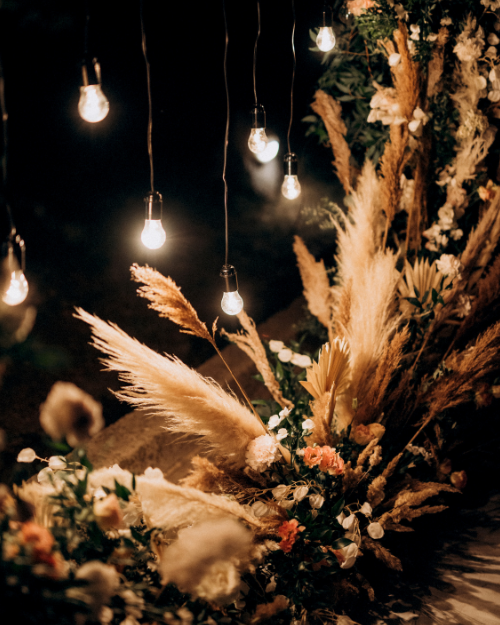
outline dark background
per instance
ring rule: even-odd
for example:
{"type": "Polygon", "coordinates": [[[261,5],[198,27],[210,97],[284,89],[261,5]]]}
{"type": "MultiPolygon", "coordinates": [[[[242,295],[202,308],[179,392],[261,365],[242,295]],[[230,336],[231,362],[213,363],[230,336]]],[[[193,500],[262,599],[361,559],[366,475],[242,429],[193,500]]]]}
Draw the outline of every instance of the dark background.
{"type": "MultiPolygon", "coordinates": [[[[218,274],[224,261],[224,211],[222,174],[226,103],[223,72],[224,30],[222,2],[144,2],[144,22],[151,70],[155,188],[163,194],[167,242],[159,251],[147,251],[139,241],[144,222],[144,197],[149,190],[149,165],[146,140],[148,107],[145,65],[141,48],[140,6],[138,0],[89,2],[89,52],[101,61],[103,90],[110,102],[110,114],[98,124],[85,123],[77,114],[87,3],[52,0],[20,0],[0,3],[0,48],[9,116],[8,179],[6,192],[18,231],[26,241],[29,294],[26,304],[37,307],[37,321],[27,340],[3,353],[4,378],[0,396],[0,426],[8,433],[7,461],[23,446],[41,447],[38,408],[56,379],[72,381],[103,403],[108,424],[129,409],[115,401],[107,387],[118,388],[116,376],[99,372],[98,353],[88,346],[89,329],[71,316],[76,305],[115,323],[154,349],[174,353],[193,367],[212,355],[211,348],[198,339],[182,336],[170,322],[158,318],[135,293],[136,285],[130,281],[129,265],[147,263],[174,279],[208,325],[220,314],[219,325],[234,330],[236,323],[219,309],[223,283],[218,274]]],[[[320,197],[336,195],[329,152],[307,137],[301,118],[307,115],[317,79],[322,74],[321,53],[310,51],[309,29],[320,24],[322,1],[296,1],[296,31],[297,65],[291,147],[298,155],[302,194],[296,202],[281,198],[282,167],[290,111],[292,0],[261,0],[262,32],[258,48],[257,77],[258,100],[266,107],[268,132],[280,138],[280,152],[275,162],[259,166],[246,146],[253,103],[252,61],[257,24],[256,0],[226,0],[229,35],[228,78],[231,117],[227,176],[229,187],[230,262],[236,266],[246,311],[258,322],[289,304],[302,290],[292,250],[293,233],[307,236],[314,252],[328,251],[328,244],[307,227],[301,208],[316,205],[320,197]]]]}

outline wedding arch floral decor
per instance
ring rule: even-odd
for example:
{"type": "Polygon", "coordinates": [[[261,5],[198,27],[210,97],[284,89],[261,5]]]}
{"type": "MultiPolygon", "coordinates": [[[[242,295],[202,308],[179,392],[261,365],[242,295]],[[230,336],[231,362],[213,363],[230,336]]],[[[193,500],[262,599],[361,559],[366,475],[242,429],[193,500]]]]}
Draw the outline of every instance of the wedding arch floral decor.
{"type": "MultiPolygon", "coordinates": [[[[117,466],[92,470],[81,445],[103,425],[99,404],[71,385],[56,384],[41,410],[41,425],[56,440],[65,438],[77,448],[70,460],[54,455],[36,479],[13,491],[0,490],[1,589],[7,603],[16,604],[20,622],[69,623],[95,622],[128,625],[143,623],[270,623],[285,624],[375,622],[377,617],[366,606],[375,598],[371,579],[364,573],[363,562],[378,563],[380,575],[404,571],[400,557],[391,550],[391,537],[413,531],[412,520],[441,512],[466,487],[467,477],[459,462],[451,466],[448,450],[467,429],[475,407],[498,397],[500,261],[500,198],[496,184],[497,168],[496,120],[500,118],[499,2],[489,0],[444,2],[351,0],[348,4],[355,22],[338,35],[339,48],[325,58],[326,71],[314,100],[310,131],[332,147],[335,171],[346,193],[345,210],[327,201],[316,213],[336,233],[337,249],[333,273],[315,259],[298,236],[293,243],[309,310],[325,337],[317,350],[306,353],[305,342],[262,341],[252,320],[244,311],[237,315],[243,330],[234,334],[220,331],[252,359],[273,400],[237,397],[169,355],[158,355],[114,325],[78,309],[77,316],[92,327],[94,345],[102,352],[107,369],[117,372],[124,384],[117,397],[160,418],[169,431],[197,435],[208,454],[194,457],[190,474],[176,485],[154,467],[137,476],[117,466]]],[[[216,350],[217,321],[209,331],[173,280],[150,268],[133,265],[132,276],[150,307],[179,325],[180,331],[208,340],[216,350]]],[[[18,461],[33,462],[36,452],[26,448],[18,461]]]]}

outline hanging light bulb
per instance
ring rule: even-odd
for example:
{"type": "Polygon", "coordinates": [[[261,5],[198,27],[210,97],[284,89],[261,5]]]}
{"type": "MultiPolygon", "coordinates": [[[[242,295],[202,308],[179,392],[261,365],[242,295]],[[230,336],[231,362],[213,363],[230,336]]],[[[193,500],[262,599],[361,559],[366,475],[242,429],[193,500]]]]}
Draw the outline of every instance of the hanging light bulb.
{"type": "Polygon", "coordinates": [[[333,30],[333,14],[331,6],[325,1],[323,8],[323,24],[320,28],[316,40],[317,46],[321,51],[326,52],[331,50],[335,47],[336,39],[333,30]]]}
{"type": "Polygon", "coordinates": [[[266,134],[266,116],[264,107],[258,104],[251,110],[252,120],[252,127],[248,143],[249,148],[254,154],[259,154],[264,152],[268,144],[268,138],[266,134]]]}
{"type": "Polygon", "coordinates": [[[277,155],[279,151],[279,141],[271,138],[268,142],[266,147],[264,151],[256,155],[256,159],[262,163],[267,163],[273,160],[277,155]]]}
{"type": "Polygon", "coordinates": [[[101,74],[100,65],[95,58],[90,71],[92,77],[89,85],[89,69],[85,61],[82,66],[83,85],[80,89],[80,97],[78,107],[80,116],[86,121],[93,123],[102,121],[107,115],[109,111],[109,102],[102,91],[101,84],[101,74]]]}
{"type": "Polygon", "coordinates": [[[243,301],[238,292],[237,274],[234,266],[228,264],[224,264],[219,275],[225,280],[225,291],[221,303],[222,310],[229,315],[237,315],[243,308],[243,301]]]}
{"type": "Polygon", "coordinates": [[[7,273],[7,279],[5,282],[5,287],[2,294],[2,301],[10,306],[14,306],[23,302],[27,297],[29,289],[28,283],[24,274],[24,259],[25,247],[24,242],[18,234],[15,239],[21,251],[22,267],[20,267],[15,255],[12,241],[9,240],[7,256],[5,260],[5,269],[7,273]]]}
{"type": "Polygon", "coordinates": [[[326,52],[331,50],[335,47],[336,39],[332,27],[320,27],[316,40],[317,46],[321,51],[326,52]]]}
{"type": "Polygon", "coordinates": [[[166,242],[166,234],[162,225],[162,197],[160,193],[151,191],[145,199],[146,207],[145,224],[141,236],[142,243],[149,249],[159,249],[166,242]]]}
{"type": "Polygon", "coordinates": [[[287,153],[284,158],[285,174],[283,183],[281,189],[284,197],[290,200],[296,199],[301,194],[301,186],[298,180],[297,171],[298,163],[296,154],[292,153],[287,153]]]}

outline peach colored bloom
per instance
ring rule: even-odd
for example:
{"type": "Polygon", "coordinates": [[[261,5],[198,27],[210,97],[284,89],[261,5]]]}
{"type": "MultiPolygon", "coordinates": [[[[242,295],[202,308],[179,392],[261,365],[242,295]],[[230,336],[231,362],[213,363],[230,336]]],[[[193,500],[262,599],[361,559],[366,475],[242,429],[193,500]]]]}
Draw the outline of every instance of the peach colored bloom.
{"type": "Polygon", "coordinates": [[[304,461],[306,465],[310,468],[320,463],[322,456],[322,452],[320,447],[313,448],[307,447],[304,452],[304,461]]]}
{"type": "Polygon", "coordinates": [[[450,477],[450,480],[453,485],[460,490],[463,490],[467,484],[467,473],[463,470],[457,472],[453,472],[450,477]]]}
{"type": "Polygon", "coordinates": [[[24,544],[31,544],[36,555],[49,554],[51,551],[55,541],[53,536],[48,529],[31,521],[27,521],[21,525],[21,533],[24,544]]]}
{"type": "Polygon", "coordinates": [[[292,519],[292,520],[283,522],[278,529],[278,533],[282,539],[280,543],[279,542],[279,547],[286,553],[290,552],[296,540],[297,534],[305,529],[305,527],[299,525],[297,519],[292,519]]]}
{"type": "Polygon", "coordinates": [[[373,423],[368,425],[358,424],[353,430],[351,437],[357,444],[362,445],[366,445],[375,438],[381,439],[385,432],[385,427],[377,423],[373,423]]]}
{"type": "Polygon", "coordinates": [[[123,527],[123,515],[116,494],[113,493],[100,500],[94,502],[93,510],[98,526],[103,530],[108,530],[112,528],[119,528],[123,527]]]}
{"type": "Polygon", "coordinates": [[[348,11],[355,16],[359,16],[366,10],[371,8],[375,6],[374,0],[348,0],[347,5],[348,11]]]}

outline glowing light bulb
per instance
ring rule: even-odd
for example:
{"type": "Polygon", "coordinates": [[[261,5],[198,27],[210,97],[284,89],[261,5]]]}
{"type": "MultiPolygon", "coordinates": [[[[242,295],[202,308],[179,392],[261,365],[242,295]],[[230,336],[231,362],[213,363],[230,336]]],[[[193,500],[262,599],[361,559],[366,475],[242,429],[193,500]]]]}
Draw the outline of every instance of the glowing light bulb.
{"type": "Polygon", "coordinates": [[[284,197],[290,200],[294,200],[300,195],[301,191],[301,186],[298,180],[297,175],[285,175],[281,190],[284,197]]]}
{"type": "Polygon", "coordinates": [[[141,235],[141,241],[148,249],[158,249],[166,242],[166,234],[163,228],[161,220],[152,220],[146,219],[144,228],[141,235]]]}
{"type": "Polygon", "coordinates": [[[102,121],[107,115],[109,111],[109,103],[102,91],[100,84],[91,84],[93,85],[82,86],[80,89],[80,98],[78,108],[80,116],[86,121],[93,123],[102,121]]]}
{"type": "Polygon", "coordinates": [[[222,309],[226,314],[231,315],[235,315],[242,311],[244,305],[243,300],[237,291],[232,292],[225,292],[222,299],[221,304],[222,309]]]}
{"type": "Polygon", "coordinates": [[[268,138],[266,134],[265,128],[252,128],[250,134],[248,142],[248,146],[251,151],[256,154],[260,154],[264,152],[268,144],[268,138]]]}
{"type": "Polygon", "coordinates": [[[28,283],[21,269],[10,272],[11,276],[9,285],[7,289],[3,294],[2,298],[3,302],[10,306],[14,306],[23,302],[27,297],[29,288],[28,283]]]}
{"type": "Polygon", "coordinates": [[[332,27],[328,27],[324,26],[319,28],[319,31],[316,40],[317,45],[320,50],[326,52],[331,50],[335,47],[336,39],[332,27]]]}
{"type": "Polygon", "coordinates": [[[279,150],[279,141],[275,140],[269,140],[264,151],[260,153],[256,154],[256,158],[263,163],[267,163],[274,159],[277,155],[279,150]]]}

